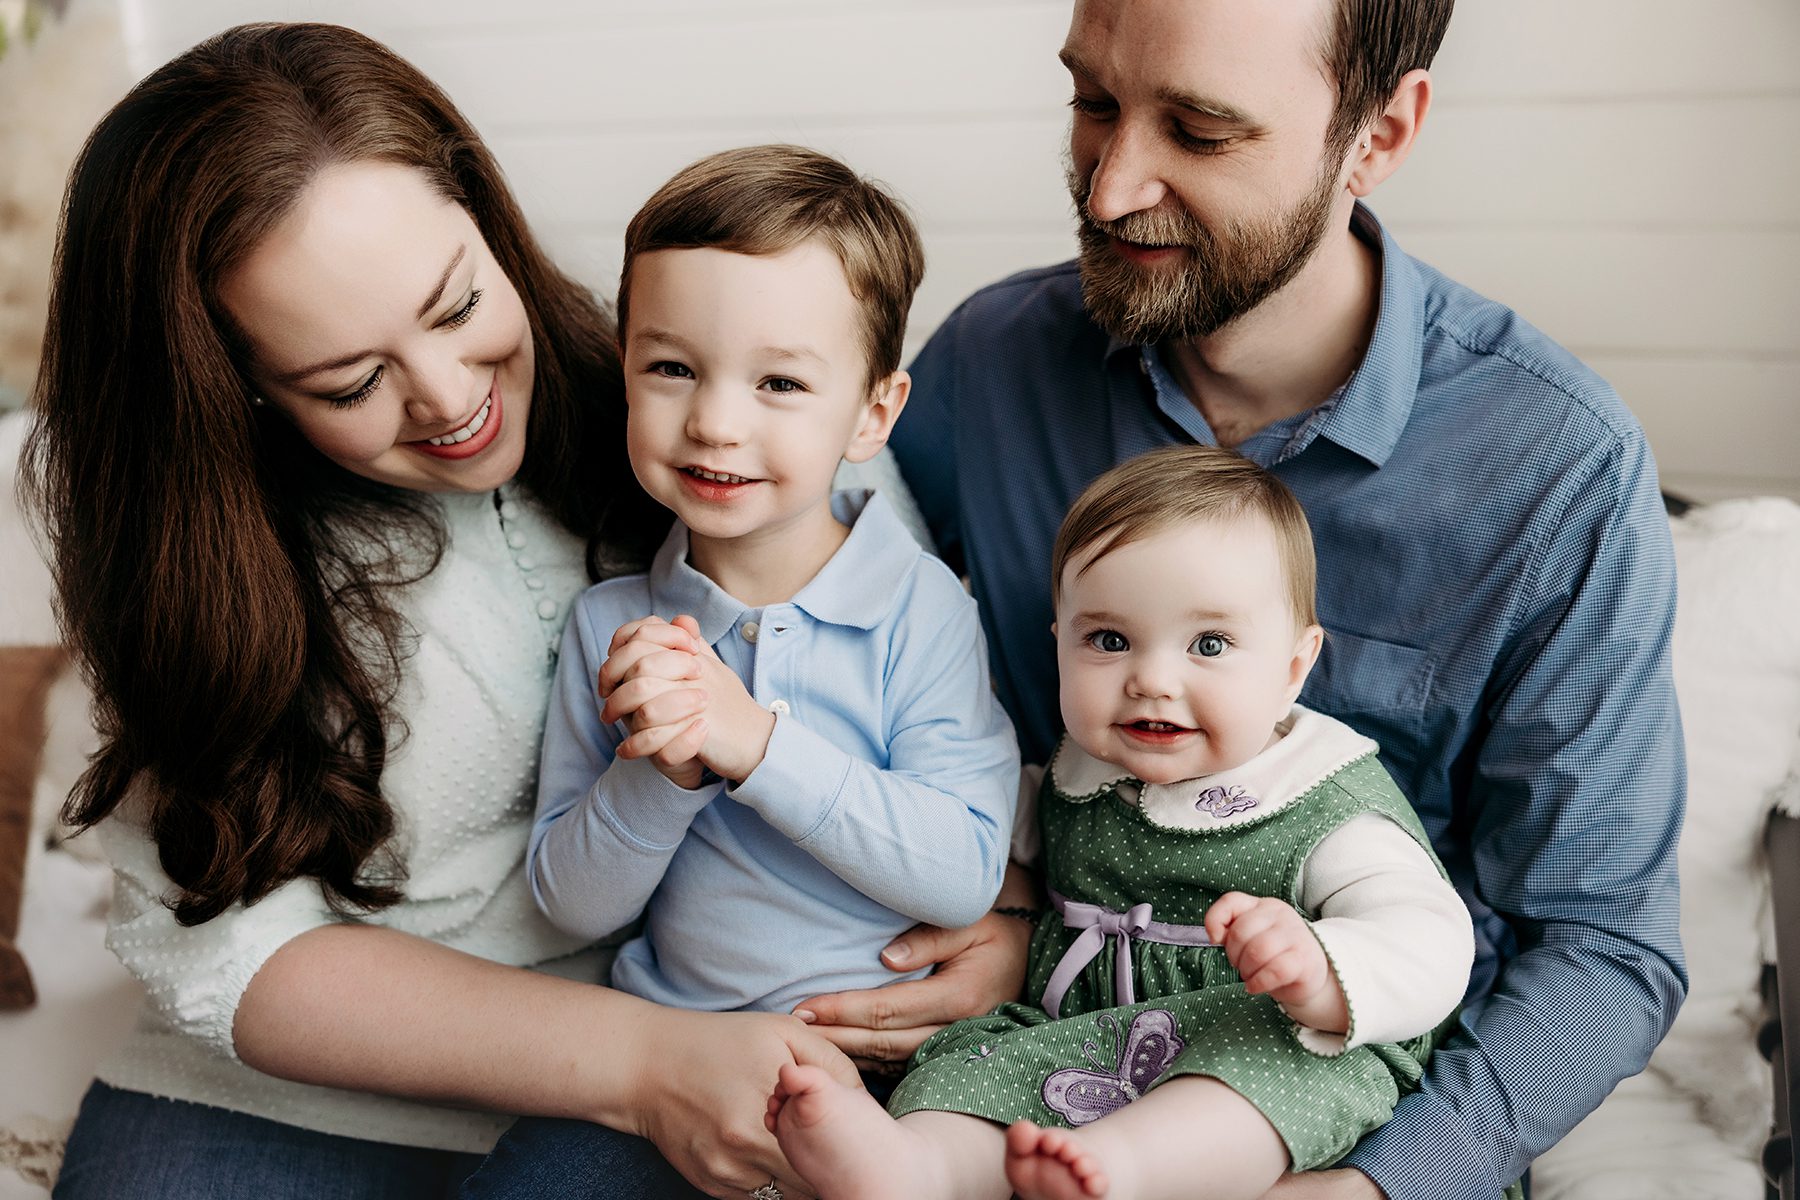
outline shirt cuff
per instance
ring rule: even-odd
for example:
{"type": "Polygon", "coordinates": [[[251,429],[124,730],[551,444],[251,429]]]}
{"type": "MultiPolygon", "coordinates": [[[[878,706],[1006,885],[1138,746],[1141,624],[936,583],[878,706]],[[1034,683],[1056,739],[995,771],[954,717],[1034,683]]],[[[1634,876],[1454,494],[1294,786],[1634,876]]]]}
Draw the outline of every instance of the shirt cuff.
{"type": "Polygon", "coordinates": [[[1498,1179],[1488,1147],[1472,1138],[1464,1123],[1431,1092],[1422,1090],[1403,1097],[1389,1120],[1361,1141],[1338,1165],[1354,1167],[1370,1177],[1390,1200],[1496,1200],[1509,1182],[1498,1179]]]}
{"type": "Polygon", "coordinates": [[[775,829],[797,843],[812,835],[834,810],[851,766],[850,756],[788,715],[778,715],[762,761],[736,788],[727,788],[726,795],[754,810],[775,829]]]}
{"type": "Polygon", "coordinates": [[[662,853],[680,844],[697,815],[709,804],[719,791],[718,783],[705,783],[693,791],[679,786],[662,774],[648,758],[642,759],[615,759],[596,786],[598,806],[605,820],[627,843],[643,851],[662,853]],[[614,802],[623,798],[623,806],[614,802]]]}

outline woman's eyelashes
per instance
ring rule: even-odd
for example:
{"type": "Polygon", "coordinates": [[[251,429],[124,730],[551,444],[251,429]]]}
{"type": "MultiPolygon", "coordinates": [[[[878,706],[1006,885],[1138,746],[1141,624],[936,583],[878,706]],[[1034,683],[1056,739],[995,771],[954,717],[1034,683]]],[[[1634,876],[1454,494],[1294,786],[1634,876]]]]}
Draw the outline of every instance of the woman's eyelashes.
{"type": "MultiPolygon", "coordinates": [[[[385,373],[385,368],[379,365],[352,392],[326,397],[328,403],[337,408],[352,408],[366,401],[380,385],[385,373]]],[[[464,303],[440,322],[438,327],[449,329],[460,328],[471,319],[484,294],[481,288],[473,288],[464,303]]]]}

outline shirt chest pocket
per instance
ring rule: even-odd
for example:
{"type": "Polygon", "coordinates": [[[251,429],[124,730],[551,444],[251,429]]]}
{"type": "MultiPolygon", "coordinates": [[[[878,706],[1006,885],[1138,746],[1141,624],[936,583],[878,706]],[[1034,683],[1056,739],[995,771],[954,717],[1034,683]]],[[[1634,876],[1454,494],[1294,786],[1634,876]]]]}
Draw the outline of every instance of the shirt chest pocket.
{"type": "Polygon", "coordinates": [[[1337,717],[1387,746],[1391,741],[1410,742],[1422,734],[1433,686],[1434,662],[1427,650],[1338,631],[1328,631],[1320,657],[1303,689],[1301,702],[1316,710],[1337,717]]]}

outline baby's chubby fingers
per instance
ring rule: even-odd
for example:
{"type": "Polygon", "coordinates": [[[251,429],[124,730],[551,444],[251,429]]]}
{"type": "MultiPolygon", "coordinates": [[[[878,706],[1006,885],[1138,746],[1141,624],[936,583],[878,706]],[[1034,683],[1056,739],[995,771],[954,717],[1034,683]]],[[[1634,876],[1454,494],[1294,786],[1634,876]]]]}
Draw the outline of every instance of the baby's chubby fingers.
{"type": "Polygon", "coordinates": [[[1225,946],[1233,926],[1242,916],[1253,911],[1260,904],[1260,898],[1245,893],[1233,891],[1225,893],[1210,906],[1203,919],[1204,928],[1215,945],[1225,946]]]}

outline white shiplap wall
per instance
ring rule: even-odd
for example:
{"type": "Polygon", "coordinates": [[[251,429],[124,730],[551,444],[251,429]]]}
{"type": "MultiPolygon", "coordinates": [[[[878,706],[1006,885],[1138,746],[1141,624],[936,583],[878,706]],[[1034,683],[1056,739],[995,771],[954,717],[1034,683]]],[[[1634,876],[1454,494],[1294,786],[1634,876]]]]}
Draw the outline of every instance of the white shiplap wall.
{"type": "MultiPolygon", "coordinates": [[[[1668,486],[1703,498],[1768,491],[1800,496],[1800,2],[1789,0],[1462,0],[1437,65],[1438,98],[1421,147],[1374,203],[1410,251],[1519,310],[1610,378],[1649,429],[1668,486]]],[[[1054,59],[1068,19],[1064,0],[522,0],[122,0],[136,67],[143,71],[211,31],[245,19],[326,19],[352,24],[388,42],[443,84],[494,146],[542,237],[565,266],[606,294],[615,286],[623,224],[645,196],[679,166],[717,148],[768,140],[801,141],[836,153],[891,184],[913,207],[926,237],[930,268],[913,314],[913,346],[971,289],[1013,270],[1066,258],[1073,246],[1060,163],[1067,81],[1054,59]]]]}

